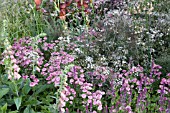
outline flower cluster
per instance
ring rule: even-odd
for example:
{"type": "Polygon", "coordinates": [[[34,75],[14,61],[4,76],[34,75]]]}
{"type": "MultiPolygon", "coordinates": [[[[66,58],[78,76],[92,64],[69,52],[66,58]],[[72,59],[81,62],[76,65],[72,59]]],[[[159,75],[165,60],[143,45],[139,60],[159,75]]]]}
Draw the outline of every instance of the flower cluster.
{"type": "Polygon", "coordinates": [[[91,73],[89,73],[90,76],[93,82],[95,82],[97,86],[98,85],[99,87],[103,86],[103,82],[104,84],[108,78],[108,77],[110,73],[110,69],[107,67],[102,66],[104,67],[97,66],[99,67],[96,67],[94,71],[91,73]]]}
{"type": "Polygon", "coordinates": [[[33,87],[36,85],[38,85],[39,80],[38,77],[37,79],[35,75],[31,75],[30,78],[34,81],[30,83],[30,86],[33,87]]]}
{"type": "Polygon", "coordinates": [[[26,37],[22,38],[18,41],[17,42],[15,38],[14,42],[15,41],[13,45],[12,44],[12,49],[14,53],[15,58],[16,56],[17,64],[20,65],[25,68],[28,67],[26,68],[31,68],[33,64],[39,66],[39,67],[43,64],[43,60],[44,60],[43,54],[40,50],[39,48],[33,48],[33,46],[31,45],[33,41],[33,39],[29,37],[26,37]]]}
{"type": "MultiPolygon", "coordinates": [[[[129,106],[129,103],[133,103],[134,99],[136,101],[135,105],[135,109],[142,110],[147,109],[146,103],[147,105],[150,104],[148,103],[153,104],[149,102],[150,97],[153,94],[155,94],[155,89],[154,91],[153,87],[148,87],[151,86],[154,84],[159,84],[160,77],[161,73],[160,73],[159,69],[161,69],[161,66],[157,65],[153,62],[152,63],[151,72],[147,74],[148,73],[144,73],[144,68],[139,65],[135,67],[135,66],[128,70],[123,70],[121,71],[123,72],[114,74],[114,77],[116,74],[117,78],[118,79],[113,79],[112,83],[111,84],[112,90],[111,88],[112,93],[109,93],[109,95],[113,95],[113,99],[116,99],[117,97],[118,96],[116,91],[120,90],[119,91],[120,95],[119,93],[120,98],[116,101],[113,100],[113,103],[115,103],[112,110],[113,112],[124,111],[129,112],[127,113],[132,113],[132,106],[129,106]]],[[[157,90],[159,98],[159,103],[160,107],[159,109],[161,112],[169,110],[166,108],[168,108],[167,104],[164,104],[169,102],[168,95],[170,91],[169,88],[169,81],[168,74],[166,78],[162,78],[160,82],[159,89],[157,90]]]]}
{"type": "Polygon", "coordinates": [[[97,110],[101,111],[99,110],[102,110],[102,102],[101,101],[102,97],[105,93],[105,92],[98,90],[96,92],[92,93],[92,94],[91,98],[89,95],[88,99],[89,97],[89,103],[91,99],[93,103],[93,105],[99,106],[97,108],[97,110]]]}
{"type": "Polygon", "coordinates": [[[45,64],[41,71],[41,74],[48,77],[46,79],[48,82],[48,84],[54,83],[55,86],[58,86],[60,83],[60,75],[64,74],[63,73],[62,70],[64,69],[63,65],[65,65],[74,61],[74,58],[70,55],[63,51],[59,51],[61,52],[55,52],[51,53],[51,55],[49,61],[46,63],[45,64]]]}
{"type": "Polygon", "coordinates": [[[169,98],[165,96],[168,95],[170,91],[170,79],[169,75],[170,75],[169,73],[168,75],[167,73],[167,77],[169,77],[169,78],[163,78],[161,80],[159,87],[158,91],[157,89],[158,94],[160,94],[160,98],[159,102],[160,106],[159,111],[162,112],[168,112],[170,109],[169,109],[167,105],[167,109],[165,108],[166,104],[166,101],[169,101],[170,102],[170,100],[168,99],[169,98]]]}
{"type": "Polygon", "coordinates": [[[17,65],[17,60],[14,56],[15,53],[14,52],[12,49],[12,46],[10,45],[8,40],[6,38],[4,44],[6,46],[6,50],[3,52],[2,56],[4,56],[3,61],[2,59],[1,64],[5,65],[6,70],[7,68],[8,79],[12,80],[13,79],[20,79],[21,75],[19,74],[20,68],[18,64],[17,65]]]}
{"type": "MultiPolygon", "coordinates": [[[[73,100],[76,98],[79,98],[80,95],[81,101],[82,102],[78,104],[82,104],[85,108],[86,105],[87,107],[92,105],[97,106],[97,110],[102,110],[102,101],[101,103],[102,95],[106,94],[105,93],[105,92],[98,90],[94,92],[93,85],[93,84],[86,82],[85,78],[84,71],[80,66],[73,66],[67,74],[68,78],[68,82],[69,82],[68,86],[65,87],[65,89],[61,95],[60,105],[62,108],[62,110],[64,113],[65,109],[63,109],[63,108],[66,104],[66,102],[69,102],[69,104],[73,104],[73,100]]],[[[92,107],[90,110],[92,111],[92,107]]]]}

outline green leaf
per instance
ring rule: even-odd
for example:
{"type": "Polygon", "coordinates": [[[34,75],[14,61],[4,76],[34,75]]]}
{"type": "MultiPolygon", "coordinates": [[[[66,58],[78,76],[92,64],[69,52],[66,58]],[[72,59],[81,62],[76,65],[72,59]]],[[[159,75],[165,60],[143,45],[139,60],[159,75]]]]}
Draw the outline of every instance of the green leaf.
{"type": "Polygon", "coordinates": [[[42,33],[36,36],[39,37],[44,37],[48,35],[46,33],[42,33]]]}
{"type": "Polygon", "coordinates": [[[43,103],[34,98],[29,98],[28,101],[26,101],[24,105],[27,105],[25,106],[30,105],[35,106],[40,104],[43,103]]]}
{"type": "Polygon", "coordinates": [[[28,106],[24,111],[24,113],[35,113],[35,112],[32,108],[28,106]]]}
{"type": "Polygon", "coordinates": [[[11,111],[8,113],[18,113],[18,111],[11,111]]]}
{"type": "Polygon", "coordinates": [[[0,91],[0,99],[9,92],[9,88],[1,88],[0,91]]]}
{"type": "Polygon", "coordinates": [[[22,90],[22,94],[23,92],[26,96],[28,94],[31,89],[30,85],[29,87],[29,82],[27,82],[24,86],[22,90]]]}
{"type": "Polygon", "coordinates": [[[9,59],[5,59],[4,61],[4,65],[8,65],[10,62],[10,60],[9,59]]]}
{"type": "Polygon", "coordinates": [[[19,98],[14,98],[14,101],[17,108],[18,111],[19,109],[19,108],[21,105],[22,97],[17,97],[19,98]]]}
{"type": "Polygon", "coordinates": [[[7,102],[2,108],[1,106],[1,111],[2,113],[6,113],[7,107],[7,102]]]}
{"type": "Polygon", "coordinates": [[[17,85],[15,83],[11,82],[10,84],[9,82],[9,86],[13,93],[16,93],[18,90],[17,85]]]}
{"type": "Polygon", "coordinates": [[[36,92],[33,94],[36,95],[42,92],[48,88],[50,88],[50,85],[44,84],[46,85],[41,85],[38,87],[37,88],[36,92]]]}

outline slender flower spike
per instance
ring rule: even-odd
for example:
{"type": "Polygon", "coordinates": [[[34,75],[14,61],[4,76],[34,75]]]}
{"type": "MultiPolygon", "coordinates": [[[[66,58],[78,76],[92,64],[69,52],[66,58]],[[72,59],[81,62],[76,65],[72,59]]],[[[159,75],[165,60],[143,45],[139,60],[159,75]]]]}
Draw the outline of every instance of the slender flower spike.
{"type": "Polygon", "coordinates": [[[40,8],[40,6],[42,2],[42,0],[34,0],[34,1],[36,5],[36,9],[39,10],[40,8]]]}
{"type": "Polygon", "coordinates": [[[42,2],[42,0],[34,0],[34,1],[36,5],[36,6],[40,6],[42,2]]]}

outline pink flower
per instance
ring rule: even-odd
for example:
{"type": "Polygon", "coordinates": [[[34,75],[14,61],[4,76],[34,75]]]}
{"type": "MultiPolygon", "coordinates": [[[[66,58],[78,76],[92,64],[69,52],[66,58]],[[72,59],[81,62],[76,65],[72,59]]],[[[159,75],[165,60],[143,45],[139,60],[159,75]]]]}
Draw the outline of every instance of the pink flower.
{"type": "Polygon", "coordinates": [[[131,111],[131,107],[130,106],[126,106],[126,110],[129,111],[131,111]]]}
{"type": "Polygon", "coordinates": [[[59,101],[59,107],[62,107],[60,108],[65,107],[66,104],[63,99],[60,98],[59,101]]]}
{"type": "Polygon", "coordinates": [[[82,98],[86,98],[86,94],[82,94],[81,96],[82,98]]]}
{"type": "Polygon", "coordinates": [[[18,65],[15,64],[13,65],[14,71],[19,72],[20,68],[19,69],[18,65]]]}
{"type": "Polygon", "coordinates": [[[35,79],[35,75],[31,75],[30,77],[31,79],[35,79]]]}
{"type": "Polygon", "coordinates": [[[79,85],[83,85],[83,82],[79,81],[79,85]]]}
{"type": "Polygon", "coordinates": [[[170,77],[170,73],[168,73],[167,76],[170,77]]]}
{"type": "Polygon", "coordinates": [[[136,85],[140,85],[140,81],[138,81],[137,80],[136,85]]]}
{"type": "Polygon", "coordinates": [[[38,84],[35,82],[31,82],[30,85],[30,87],[33,87],[38,84]]]}
{"type": "Polygon", "coordinates": [[[36,69],[39,73],[40,72],[40,68],[38,67],[36,67],[36,69]]]}
{"type": "Polygon", "coordinates": [[[42,70],[43,72],[47,70],[48,69],[44,68],[42,70]]]}
{"type": "Polygon", "coordinates": [[[70,78],[72,76],[72,72],[69,72],[67,73],[70,78]]]}
{"type": "Polygon", "coordinates": [[[89,95],[93,94],[89,91],[85,92],[89,95]]]}
{"type": "Polygon", "coordinates": [[[21,75],[19,73],[15,72],[14,73],[14,79],[18,79],[16,80],[20,79],[21,75]]]}
{"type": "Polygon", "coordinates": [[[93,105],[97,105],[97,103],[96,99],[93,99],[93,105]]]}
{"type": "Polygon", "coordinates": [[[100,100],[102,97],[101,93],[100,95],[99,93],[96,98],[100,100]]]}
{"type": "Polygon", "coordinates": [[[72,96],[69,97],[71,101],[72,100],[75,98],[72,96]]]}
{"type": "Polygon", "coordinates": [[[88,99],[92,99],[92,96],[88,96],[88,99]]]}
{"type": "Polygon", "coordinates": [[[79,71],[82,73],[85,71],[82,69],[79,71]]]}
{"type": "Polygon", "coordinates": [[[12,80],[12,77],[9,73],[8,75],[8,79],[12,80]]]}
{"type": "Polygon", "coordinates": [[[97,105],[101,105],[102,104],[100,100],[98,100],[96,101],[97,105]]]}
{"type": "Polygon", "coordinates": [[[82,92],[87,92],[87,90],[85,89],[83,89],[82,92]]]}
{"type": "Polygon", "coordinates": [[[75,81],[73,79],[70,79],[70,84],[71,84],[75,81]]]}
{"type": "Polygon", "coordinates": [[[62,91],[60,94],[60,95],[63,100],[65,100],[66,96],[62,91]]]}
{"type": "Polygon", "coordinates": [[[129,91],[130,91],[130,87],[126,87],[126,90],[129,91]]]}
{"type": "Polygon", "coordinates": [[[32,80],[37,83],[40,81],[38,80],[40,79],[36,78],[32,80]]]}
{"type": "Polygon", "coordinates": [[[21,77],[25,80],[28,78],[28,75],[26,75],[21,77]]]}
{"type": "Polygon", "coordinates": [[[80,74],[80,78],[81,76],[83,79],[84,75],[85,74],[80,74]]]}
{"type": "Polygon", "coordinates": [[[88,103],[92,103],[92,100],[90,99],[87,100],[88,103]]]}
{"type": "Polygon", "coordinates": [[[102,111],[102,105],[99,105],[97,109],[100,111],[101,109],[102,111]]]}
{"type": "Polygon", "coordinates": [[[165,78],[163,78],[162,77],[161,84],[166,84],[167,82],[165,78]]]}
{"type": "Polygon", "coordinates": [[[61,113],[65,113],[65,109],[63,108],[59,109],[61,110],[61,113]]]}
{"type": "Polygon", "coordinates": [[[71,101],[68,103],[73,104],[73,102],[71,101]]]}
{"type": "Polygon", "coordinates": [[[50,65],[47,63],[43,66],[46,67],[50,65]]]}

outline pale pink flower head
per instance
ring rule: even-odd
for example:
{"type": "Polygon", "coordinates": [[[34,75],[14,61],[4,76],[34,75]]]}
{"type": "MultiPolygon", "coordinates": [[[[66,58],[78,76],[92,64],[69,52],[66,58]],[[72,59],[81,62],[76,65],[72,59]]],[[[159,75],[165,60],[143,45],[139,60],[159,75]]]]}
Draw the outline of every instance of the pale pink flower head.
{"type": "Polygon", "coordinates": [[[97,109],[100,111],[101,109],[102,111],[102,105],[99,105],[97,109]]]}
{"type": "Polygon", "coordinates": [[[88,96],[88,99],[92,99],[92,96],[88,96]]]}
{"type": "Polygon", "coordinates": [[[17,80],[21,78],[21,76],[18,72],[14,72],[14,79],[18,79],[17,80]]]}
{"type": "Polygon", "coordinates": [[[88,103],[92,103],[92,100],[90,99],[87,100],[88,103]]]}
{"type": "Polygon", "coordinates": [[[12,80],[12,78],[11,74],[8,74],[8,79],[12,80]]]}
{"type": "Polygon", "coordinates": [[[86,98],[86,94],[82,94],[81,96],[83,99],[86,98]]]}
{"type": "Polygon", "coordinates": [[[66,103],[65,101],[64,103],[64,100],[60,98],[59,101],[59,106],[60,108],[65,107],[66,103]]]}
{"type": "Polygon", "coordinates": [[[18,65],[14,64],[13,67],[14,71],[19,72],[20,69],[18,65]]]}
{"type": "Polygon", "coordinates": [[[65,113],[65,109],[63,108],[59,109],[61,110],[61,113],[65,113]]]}
{"type": "Polygon", "coordinates": [[[71,101],[72,100],[75,98],[72,96],[69,97],[71,101]]]}
{"type": "Polygon", "coordinates": [[[102,97],[102,95],[101,94],[97,94],[96,98],[100,100],[102,97]]]}
{"type": "Polygon", "coordinates": [[[61,91],[60,95],[63,100],[67,99],[66,98],[66,96],[63,91],[62,93],[61,91]]]}

